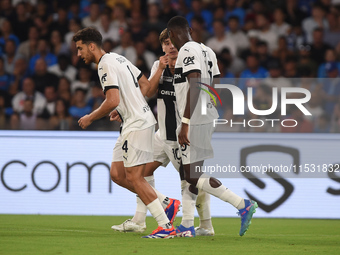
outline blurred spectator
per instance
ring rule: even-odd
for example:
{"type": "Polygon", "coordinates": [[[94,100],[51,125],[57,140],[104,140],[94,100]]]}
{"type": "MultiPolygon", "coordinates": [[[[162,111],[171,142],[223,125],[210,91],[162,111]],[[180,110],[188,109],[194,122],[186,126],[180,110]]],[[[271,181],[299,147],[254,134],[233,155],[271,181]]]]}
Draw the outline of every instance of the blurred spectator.
{"type": "Polygon", "coordinates": [[[60,33],[59,30],[53,30],[51,33],[50,41],[51,47],[51,52],[56,56],[58,56],[62,54],[68,55],[70,53],[69,48],[67,44],[63,42],[63,38],[60,33]]]}
{"type": "Polygon", "coordinates": [[[285,15],[282,9],[278,8],[276,8],[273,13],[274,23],[271,24],[271,30],[279,36],[286,36],[290,28],[290,26],[289,24],[285,22],[285,15]]]}
{"type": "Polygon", "coordinates": [[[298,123],[295,127],[291,127],[296,124],[293,122],[295,121],[288,121],[284,124],[287,126],[289,125],[290,127],[281,126],[281,132],[286,133],[309,133],[313,132],[313,124],[305,118],[305,116],[297,106],[293,105],[291,105],[289,112],[290,112],[287,118],[285,119],[292,119],[296,121],[298,123]]]}
{"type": "Polygon", "coordinates": [[[284,71],[283,70],[284,77],[289,78],[296,78],[298,77],[297,66],[297,61],[292,58],[286,60],[283,67],[284,71]]]}
{"type": "Polygon", "coordinates": [[[12,75],[5,71],[4,65],[4,61],[3,58],[0,57],[0,90],[7,93],[5,94],[8,94],[11,85],[13,81],[14,80],[12,75]]]}
{"type": "Polygon", "coordinates": [[[17,59],[14,66],[13,75],[13,81],[10,88],[9,93],[12,97],[22,89],[22,83],[25,78],[28,77],[28,66],[27,62],[23,57],[22,59],[21,57],[17,59]]]}
{"type": "Polygon", "coordinates": [[[258,50],[257,45],[258,39],[258,35],[256,30],[250,30],[249,32],[248,30],[247,36],[249,40],[249,44],[250,42],[248,49],[244,50],[241,54],[240,57],[244,60],[246,60],[247,56],[251,54],[257,54],[258,50]]]}
{"type": "Polygon", "coordinates": [[[328,43],[331,47],[335,48],[340,41],[340,20],[338,14],[334,13],[331,13],[327,14],[327,20],[329,24],[329,29],[324,30],[324,34],[323,38],[324,42],[328,43]]]}
{"type": "Polygon", "coordinates": [[[77,73],[77,69],[73,66],[70,63],[70,59],[68,55],[65,55],[63,54],[58,56],[58,63],[49,67],[47,71],[53,74],[54,74],[60,78],[64,76],[65,76],[70,80],[75,80],[77,73]]]}
{"type": "Polygon", "coordinates": [[[159,35],[158,31],[154,30],[150,30],[148,33],[147,37],[145,40],[147,47],[147,49],[155,54],[157,58],[164,54],[161,46],[159,42],[159,35]]]}
{"type": "Polygon", "coordinates": [[[83,27],[95,27],[98,29],[100,25],[100,7],[98,3],[94,2],[93,1],[90,5],[89,12],[89,16],[86,17],[82,19],[82,23],[83,27]]]}
{"type": "Polygon", "coordinates": [[[1,3],[0,8],[1,6],[0,11],[0,16],[5,18],[7,19],[13,16],[14,12],[14,9],[12,5],[11,0],[2,0],[1,3]]]}
{"type": "Polygon", "coordinates": [[[256,52],[258,56],[259,64],[261,66],[267,69],[268,69],[269,65],[269,63],[272,58],[271,54],[269,54],[269,51],[267,42],[263,41],[258,41],[256,45],[257,47],[257,52],[256,52]]]}
{"type": "MultiPolygon", "coordinates": [[[[118,42],[120,39],[120,33],[124,30],[128,29],[128,23],[126,13],[126,8],[124,4],[117,3],[114,7],[112,13],[112,25],[111,25],[116,32],[115,33],[119,35],[118,42]]],[[[111,38],[111,40],[114,40],[114,38],[111,38]]]]}
{"type": "Polygon", "coordinates": [[[72,116],[71,118],[68,112],[68,105],[66,101],[62,99],[58,99],[55,103],[55,107],[54,114],[49,120],[49,125],[50,129],[55,130],[71,130],[72,128],[72,116]]]}
{"type": "Polygon", "coordinates": [[[131,37],[131,33],[129,30],[125,30],[122,35],[121,38],[121,44],[113,49],[113,53],[114,52],[123,56],[127,58],[131,63],[135,65],[137,61],[137,54],[135,49],[133,46],[133,42],[131,37]]]}
{"type": "Polygon", "coordinates": [[[260,84],[262,80],[268,76],[268,71],[264,68],[261,66],[259,66],[258,56],[253,54],[252,54],[247,57],[246,66],[248,67],[241,73],[239,82],[239,86],[241,90],[246,91],[248,87],[255,87],[255,88],[260,84]]]}
{"type": "Polygon", "coordinates": [[[143,27],[144,19],[140,11],[134,11],[132,12],[131,13],[131,20],[129,26],[129,28],[123,30],[123,29],[120,30],[120,34],[121,34],[126,30],[130,29],[132,34],[132,37],[133,41],[144,40],[147,35],[147,31],[148,32],[144,26],[143,27]]]}
{"type": "Polygon", "coordinates": [[[282,36],[280,36],[278,40],[278,46],[277,50],[275,50],[272,54],[273,57],[279,59],[280,63],[284,63],[288,57],[294,56],[294,51],[293,51],[289,49],[288,48],[286,37],[282,36]]]}
{"type": "Polygon", "coordinates": [[[323,88],[323,97],[325,101],[325,111],[328,113],[332,113],[334,109],[334,107],[338,100],[340,95],[340,82],[339,71],[337,65],[337,63],[333,62],[331,63],[327,63],[325,67],[327,73],[328,79],[327,78],[322,80],[323,85],[322,90],[323,88]]]}
{"type": "Polygon", "coordinates": [[[77,88],[72,98],[73,104],[69,109],[69,114],[76,120],[85,115],[90,113],[92,110],[91,106],[88,105],[85,100],[86,92],[86,90],[79,88],[77,88]]]}
{"type": "Polygon", "coordinates": [[[52,22],[53,20],[52,15],[49,14],[47,10],[47,6],[45,2],[43,1],[38,1],[36,8],[36,12],[33,18],[34,24],[38,29],[41,37],[40,38],[47,40],[49,39],[49,26],[52,22]]]}
{"type": "Polygon", "coordinates": [[[0,45],[0,55],[4,53],[5,49],[5,43],[7,40],[11,40],[14,41],[15,45],[15,47],[19,46],[20,42],[18,38],[15,34],[12,33],[12,28],[11,24],[9,20],[4,20],[2,23],[1,27],[0,45]]]}
{"type": "Polygon", "coordinates": [[[95,83],[93,87],[92,85],[91,91],[91,95],[88,101],[88,103],[92,108],[94,110],[98,108],[105,99],[105,94],[104,96],[103,90],[99,82],[97,83],[95,83]]]}
{"type": "Polygon", "coordinates": [[[288,35],[286,36],[287,42],[287,46],[289,50],[294,51],[297,49],[299,49],[300,46],[306,43],[306,37],[304,34],[301,26],[296,24],[291,27],[292,28],[288,31],[288,35]]]}
{"type": "Polygon", "coordinates": [[[18,48],[18,54],[24,57],[25,57],[26,61],[27,61],[33,56],[36,54],[37,54],[37,48],[38,44],[39,34],[37,27],[33,26],[30,26],[28,30],[28,40],[25,41],[20,44],[18,48]]]}
{"type": "Polygon", "coordinates": [[[117,42],[120,40],[119,31],[113,27],[111,20],[111,15],[106,13],[100,15],[100,25],[98,29],[98,30],[101,34],[103,39],[103,41],[109,39],[114,41],[117,42]]]}
{"type": "Polygon", "coordinates": [[[18,54],[16,54],[16,45],[13,39],[7,39],[5,43],[5,47],[3,56],[4,62],[5,71],[12,74],[14,70],[15,61],[19,58],[18,54]]]}
{"type": "Polygon", "coordinates": [[[149,74],[154,62],[157,60],[156,55],[150,51],[148,50],[146,50],[146,46],[145,42],[141,41],[137,41],[135,44],[136,54],[137,52],[137,57],[136,68],[137,66],[139,70],[141,70],[146,77],[149,77],[148,73],[149,74]]]}
{"type": "Polygon", "coordinates": [[[69,30],[66,34],[64,38],[65,43],[67,44],[69,48],[71,48],[72,40],[73,36],[77,31],[81,29],[81,25],[79,20],[77,19],[73,19],[69,20],[69,30]]]}
{"type": "Polygon", "coordinates": [[[316,75],[317,67],[317,63],[312,59],[311,54],[311,46],[307,44],[303,45],[300,45],[299,50],[299,56],[298,69],[299,69],[304,66],[308,66],[308,67],[311,72],[311,76],[315,76],[316,75]]]}
{"type": "Polygon", "coordinates": [[[162,0],[161,2],[161,6],[160,11],[161,9],[160,18],[163,22],[167,24],[167,23],[170,19],[178,14],[174,9],[172,5],[172,1],[170,0],[162,0]]]}
{"type": "Polygon", "coordinates": [[[38,42],[37,54],[32,57],[29,62],[29,69],[31,74],[33,74],[37,59],[43,58],[45,61],[48,67],[53,65],[56,64],[57,64],[57,56],[50,52],[49,46],[46,40],[42,39],[41,38],[38,42]]]}
{"type": "Polygon", "coordinates": [[[325,68],[327,64],[327,63],[331,63],[336,62],[339,72],[340,70],[340,62],[337,61],[336,57],[336,53],[334,49],[327,49],[325,53],[325,57],[324,58],[325,62],[320,65],[319,64],[318,73],[318,78],[325,78],[327,77],[327,73],[325,68]]]}
{"type": "Polygon", "coordinates": [[[210,36],[210,35],[207,30],[206,30],[204,21],[202,17],[198,16],[194,16],[191,21],[192,29],[192,33],[191,35],[193,40],[200,43],[204,43],[210,36]]]}
{"type": "Polygon", "coordinates": [[[329,133],[331,128],[330,123],[331,120],[328,114],[325,113],[318,117],[318,118],[315,126],[313,132],[316,133],[329,133]]]}
{"type": "Polygon", "coordinates": [[[316,28],[313,32],[313,42],[310,46],[310,50],[311,58],[319,65],[324,61],[324,57],[327,50],[332,48],[331,47],[331,46],[326,43],[324,43],[323,38],[323,30],[320,28],[316,28]]]}
{"type": "Polygon", "coordinates": [[[230,18],[231,17],[237,17],[240,24],[242,26],[244,25],[245,13],[245,11],[241,8],[237,7],[237,1],[235,0],[227,0],[225,1],[226,5],[226,10],[225,19],[227,22],[230,18]]]}
{"type": "Polygon", "coordinates": [[[232,73],[234,76],[239,77],[240,73],[244,70],[245,66],[245,65],[244,61],[236,56],[232,56],[230,53],[230,51],[228,48],[224,48],[219,56],[219,57],[223,62],[228,72],[232,73]]]}
{"type": "Polygon", "coordinates": [[[231,16],[228,21],[228,26],[229,30],[226,35],[228,36],[226,37],[232,40],[236,46],[237,52],[238,57],[242,51],[246,50],[249,46],[249,40],[247,36],[245,34],[240,28],[239,20],[238,17],[234,16],[231,16]]]}
{"type": "Polygon", "coordinates": [[[90,90],[91,84],[91,78],[92,74],[90,69],[87,67],[83,67],[79,68],[79,75],[78,73],[79,79],[72,82],[71,85],[71,92],[73,93],[79,88],[80,88],[87,92],[90,90]]]}
{"type": "Polygon", "coordinates": [[[191,3],[191,11],[186,15],[186,19],[188,20],[190,27],[191,25],[191,21],[194,16],[199,16],[203,18],[208,29],[211,28],[213,20],[213,16],[211,12],[208,10],[204,9],[202,0],[192,0],[191,3]]]}
{"type": "Polygon", "coordinates": [[[278,88],[278,93],[280,93],[282,87],[291,87],[292,85],[288,79],[282,76],[282,71],[280,63],[278,59],[273,59],[269,62],[268,66],[269,76],[263,80],[263,84],[264,84],[272,88],[274,88],[272,87],[278,88]]]}
{"type": "Polygon", "coordinates": [[[68,105],[70,104],[71,100],[71,88],[70,90],[71,85],[70,81],[65,77],[61,77],[59,80],[57,92],[58,96],[66,102],[68,103],[68,105]]]}
{"type": "Polygon", "coordinates": [[[315,4],[312,9],[312,16],[304,19],[302,23],[302,27],[307,37],[307,42],[309,43],[313,43],[313,31],[317,28],[322,28],[327,30],[328,28],[328,22],[325,18],[325,12],[322,6],[315,4]]]}
{"type": "Polygon", "coordinates": [[[222,20],[214,20],[213,25],[214,36],[207,40],[206,45],[212,49],[216,54],[220,54],[222,50],[222,49],[227,48],[230,50],[231,55],[236,56],[237,50],[237,48],[235,42],[226,35],[225,30],[224,21],[222,20]]]}
{"type": "Polygon", "coordinates": [[[8,125],[10,118],[10,117],[12,113],[12,108],[7,106],[6,97],[0,90],[0,130],[7,129],[11,127],[8,125]]]}
{"type": "Polygon", "coordinates": [[[40,92],[43,93],[45,89],[45,87],[49,85],[54,87],[57,88],[58,82],[58,76],[49,72],[45,61],[42,57],[36,61],[34,72],[35,73],[31,76],[35,84],[35,89],[40,92]]]}
{"type": "Polygon", "coordinates": [[[277,47],[277,42],[278,38],[277,34],[270,29],[270,24],[268,19],[265,15],[261,13],[256,16],[256,24],[258,31],[258,36],[259,40],[266,41],[269,49],[269,52],[272,53],[277,47]]]}
{"type": "Polygon", "coordinates": [[[48,119],[55,114],[56,100],[57,99],[56,88],[53,86],[46,86],[44,92],[45,100],[46,98],[46,103],[44,108],[42,112],[39,116],[39,117],[44,119],[48,119]]]}
{"type": "Polygon", "coordinates": [[[23,111],[24,107],[24,102],[27,98],[33,100],[33,112],[38,115],[42,112],[46,103],[46,100],[42,93],[35,91],[35,86],[34,82],[31,77],[30,79],[29,77],[24,79],[23,83],[23,87],[22,91],[18,93],[13,97],[12,101],[12,105],[13,109],[16,113],[20,113],[23,111]]]}
{"type": "Polygon", "coordinates": [[[149,3],[148,6],[148,19],[145,24],[149,31],[150,30],[156,30],[160,33],[166,28],[167,24],[163,22],[160,18],[160,14],[159,5],[155,3],[149,3]]]}
{"type": "Polygon", "coordinates": [[[51,23],[49,27],[49,31],[55,31],[55,30],[59,31],[59,34],[61,38],[60,40],[63,40],[64,37],[69,30],[69,26],[68,22],[67,11],[65,8],[61,7],[59,7],[57,11],[57,19],[51,23]]]}
{"type": "Polygon", "coordinates": [[[103,41],[102,48],[104,51],[108,53],[108,52],[112,52],[112,48],[113,49],[115,45],[113,41],[109,39],[107,39],[103,41]]]}
{"type": "Polygon", "coordinates": [[[13,29],[13,33],[19,37],[20,42],[24,42],[28,39],[28,35],[29,27],[33,25],[33,22],[30,17],[26,11],[26,3],[24,2],[20,2],[16,5],[15,10],[15,14],[11,21],[13,29]]]}
{"type": "Polygon", "coordinates": [[[34,103],[32,99],[31,98],[27,98],[23,100],[23,108],[21,113],[11,115],[11,119],[12,129],[30,130],[34,130],[37,129],[37,115],[34,111],[34,103]]]}
{"type": "Polygon", "coordinates": [[[302,21],[306,16],[306,14],[299,9],[297,5],[298,1],[299,0],[287,0],[285,1],[286,5],[285,12],[287,13],[286,20],[289,24],[296,25],[300,25],[302,21]]]}

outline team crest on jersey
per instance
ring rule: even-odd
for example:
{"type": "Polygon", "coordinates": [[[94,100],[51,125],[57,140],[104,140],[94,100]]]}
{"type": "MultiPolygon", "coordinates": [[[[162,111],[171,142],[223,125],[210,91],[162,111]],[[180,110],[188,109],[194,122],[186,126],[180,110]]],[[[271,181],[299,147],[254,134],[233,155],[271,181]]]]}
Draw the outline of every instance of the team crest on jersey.
{"type": "Polygon", "coordinates": [[[190,57],[185,57],[183,61],[184,66],[187,66],[191,64],[194,64],[194,56],[190,57]]]}
{"type": "Polygon", "coordinates": [[[104,73],[102,77],[101,78],[101,82],[104,83],[106,81],[107,73],[104,73]]]}

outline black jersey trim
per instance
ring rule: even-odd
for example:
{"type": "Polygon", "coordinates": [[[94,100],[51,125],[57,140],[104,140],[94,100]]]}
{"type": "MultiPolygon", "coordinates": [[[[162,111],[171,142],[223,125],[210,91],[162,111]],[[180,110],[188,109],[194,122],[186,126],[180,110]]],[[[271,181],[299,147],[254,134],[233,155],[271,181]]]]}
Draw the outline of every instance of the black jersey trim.
{"type": "Polygon", "coordinates": [[[138,75],[137,80],[139,80],[143,75],[143,73],[142,72],[138,75]]]}
{"type": "Polygon", "coordinates": [[[192,69],[194,70],[190,70],[184,73],[183,72],[183,76],[185,76],[185,77],[189,75],[190,73],[197,72],[201,74],[201,70],[197,69],[192,69]]]}
{"type": "Polygon", "coordinates": [[[119,86],[117,85],[112,85],[108,86],[105,86],[104,89],[104,94],[106,94],[106,92],[110,89],[119,89],[119,86]]]}
{"type": "Polygon", "coordinates": [[[213,78],[220,78],[220,74],[213,76],[213,78]]]}

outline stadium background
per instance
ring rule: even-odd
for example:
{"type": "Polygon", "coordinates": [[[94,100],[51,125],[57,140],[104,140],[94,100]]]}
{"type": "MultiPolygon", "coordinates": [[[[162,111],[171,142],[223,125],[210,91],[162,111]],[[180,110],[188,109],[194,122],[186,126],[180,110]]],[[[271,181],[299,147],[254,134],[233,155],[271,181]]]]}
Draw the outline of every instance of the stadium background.
{"type": "MultiPolygon", "coordinates": [[[[0,161],[1,179],[0,190],[3,204],[0,209],[0,213],[21,214],[49,214],[130,215],[135,211],[134,195],[112,184],[112,193],[107,192],[109,183],[105,166],[92,170],[92,191],[88,193],[88,182],[85,167],[77,164],[70,172],[70,191],[66,191],[66,165],[84,161],[89,166],[96,162],[110,163],[112,148],[118,133],[97,132],[120,129],[118,124],[109,122],[107,118],[93,123],[89,130],[93,132],[79,130],[77,119],[97,107],[104,100],[94,65],[87,66],[77,57],[74,44],[71,40],[73,33],[83,26],[95,25],[104,35],[104,49],[124,55],[139,67],[148,78],[152,63],[163,53],[157,37],[170,17],[177,15],[185,15],[193,27],[193,38],[212,47],[216,52],[222,77],[234,79],[236,84],[243,89],[249,86],[258,87],[258,106],[269,105],[268,88],[275,86],[302,86],[303,82],[289,83],[291,78],[311,81],[304,86],[312,92],[312,98],[307,105],[312,112],[312,118],[300,120],[303,125],[293,131],[297,133],[323,133],[322,135],[310,134],[298,134],[291,136],[284,134],[274,134],[268,138],[249,129],[221,130],[235,133],[223,134],[226,142],[250,139],[240,149],[257,144],[282,144],[282,140],[291,139],[290,147],[297,148],[304,157],[301,162],[309,164],[312,158],[318,157],[318,164],[337,164],[336,151],[339,146],[338,134],[340,128],[340,84],[337,80],[340,68],[340,18],[338,1],[323,0],[253,1],[114,1],[14,1],[2,0],[0,15],[0,130],[1,157],[0,161]],[[60,179],[55,166],[46,161],[52,161],[60,171],[60,179]],[[16,191],[7,188],[21,189],[26,184],[24,189],[16,191]],[[253,78],[262,81],[255,84],[253,78]],[[60,132],[42,130],[64,130],[60,132]],[[69,133],[65,130],[78,131],[69,133]]],[[[259,217],[340,218],[336,215],[330,214],[323,209],[334,203],[338,212],[339,180],[336,176],[325,175],[319,179],[293,179],[294,193],[277,208],[269,212],[259,209],[259,217]],[[303,202],[312,206],[315,202],[320,205],[312,212],[303,208],[297,213],[291,210],[303,202]]],[[[253,194],[262,189],[263,202],[273,203],[286,191],[281,185],[269,178],[264,180],[266,188],[258,188],[247,179],[233,179],[228,186],[245,197],[245,189],[253,194]]],[[[179,198],[180,190],[176,172],[170,167],[156,171],[156,185],[164,192],[179,198]]],[[[234,216],[234,211],[216,205],[213,198],[213,216],[234,216]]],[[[232,104],[220,110],[221,116],[229,116],[232,104]]],[[[229,148],[227,157],[239,164],[240,155],[233,156],[229,148]]],[[[279,133],[288,131],[278,128],[273,130],[262,129],[257,131],[279,133]]],[[[148,102],[156,115],[155,98],[151,98],[148,102]]],[[[227,100],[230,95],[220,95],[227,100]]],[[[266,154],[260,158],[269,158],[266,154]]]]}

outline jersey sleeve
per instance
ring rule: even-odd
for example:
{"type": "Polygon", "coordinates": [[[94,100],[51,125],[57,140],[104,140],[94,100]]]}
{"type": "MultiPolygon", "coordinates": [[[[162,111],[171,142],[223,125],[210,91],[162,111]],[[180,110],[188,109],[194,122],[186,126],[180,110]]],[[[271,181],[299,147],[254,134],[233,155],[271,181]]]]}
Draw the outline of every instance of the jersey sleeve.
{"type": "Polygon", "coordinates": [[[212,76],[215,77],[219,77],[220,73],[218,66],[217,61],[216,55],[211,48],[207,48],[209,49],[209,53],[211,57],[212,65],[212,76]]]}
{"type": "Polygon", "coordinates": [[[131,63],[127,64],[127,65],[129,69],[133,75],[137,80],[137,81],[141,78],[143,74],[136,66],[131,63]]]}
{"type": "Polygon", "coordinates": [[[119,88],[118,79],[116,72],[114,71],[112,66],[111,66],[106,63],[104,63],[98,67],[98,74],[103,91],[106,93],[106,91],[112,88],[119,88]]]}
{"type": "Polygon", "coordinates": [[[187,76],[189,74],[193,72],[197,72],[201,73],[199,61],[199,57],[197,53],[197,51],[192,48],[186,47],[185,46],[181,48],[179,55],[181,55],[180,61],[181,61],[182,70],[183,76],[187,76]]]}
{"type": "Polygon", "coordinates": [[[155,61],[151,69],[149,80],[151,79],[157,70],[159,66],[159,60],[155,61]]]}

